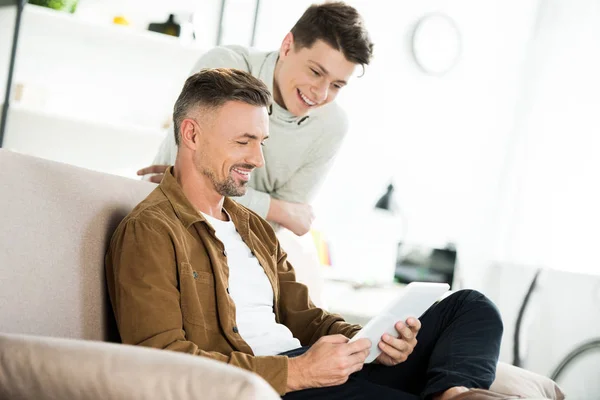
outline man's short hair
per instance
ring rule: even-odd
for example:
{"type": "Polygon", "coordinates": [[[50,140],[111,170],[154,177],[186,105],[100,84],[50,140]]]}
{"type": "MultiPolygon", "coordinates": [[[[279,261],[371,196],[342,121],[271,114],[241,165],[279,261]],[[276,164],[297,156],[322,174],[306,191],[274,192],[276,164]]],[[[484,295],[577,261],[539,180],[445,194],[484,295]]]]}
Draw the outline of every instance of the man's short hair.
{"type": "Polygon", "coordinates": [[[294,42],[297,50],[304,48],[309,48],[318,40],[322,40],[335,49],[342,52],[348,61],[362,65],[367,65],[371,60],[373,52],[373,44],[367,31],[362,18],[356,9],[342,2],[328,2],[323,4],[313,4],[307,9],[291,30],[294,37],[294,42]]]}
{"type": "Polygon", "coordinates": [[[269,107],[271,103],[271,94],[264,83],[250,74],[240,70],[228,68],[215,68],[213,69],[204,69],[188,78],[174,106],[173,117],[175,140],[178,147],[180,142],[180,134],[179,130],[183,119],[187,118],[191,108],[199,107],[206,111],[216,111],[228,101],[237,101],[260,107],[269,107]]]}

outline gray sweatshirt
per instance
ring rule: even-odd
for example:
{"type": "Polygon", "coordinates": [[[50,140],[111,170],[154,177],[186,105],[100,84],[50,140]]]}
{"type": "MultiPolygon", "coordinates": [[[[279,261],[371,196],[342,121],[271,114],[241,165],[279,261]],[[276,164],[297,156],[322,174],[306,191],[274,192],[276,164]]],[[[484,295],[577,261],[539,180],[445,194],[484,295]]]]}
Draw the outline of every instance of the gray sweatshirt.
{"type": "MultiPolygon", "coordinates": [[[[235,200],[265,218],[269,209],[271,197],[290,202],[307,203],[311,201],[329,169],[333,159],[340,147],[347,130],[347,117],[343,110],[334,102],[314,110],[306,117],[298,118],[274,102],[270,119],[270,137],[263,149],[266,166],[257,169],[252,173],[247,192],[244,196],[235,198],[235,200]]],[[[272,93],[274,70],[278,55],[278,51],[266,53],[238,46],[215,47],[203,55],[192,70],[192,74],[206,68],[226,67],[247,71],[264,82],[272,93]]],[[[158,151],[154,164],[174,164],[177,152],[172,126],[158,151]]]]}

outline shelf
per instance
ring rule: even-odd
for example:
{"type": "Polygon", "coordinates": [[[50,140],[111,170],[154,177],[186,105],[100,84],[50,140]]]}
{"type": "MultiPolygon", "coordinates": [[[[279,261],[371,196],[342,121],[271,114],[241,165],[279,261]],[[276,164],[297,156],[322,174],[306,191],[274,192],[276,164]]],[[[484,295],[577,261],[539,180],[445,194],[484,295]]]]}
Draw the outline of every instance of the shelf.
{"type": "MultiPolygon", "coordinates": [[[[195,44],[185,45],[178,38],[153,32],[139,30],[110,23],[89,23],[76,15],[28,4],[24,11],[13,83],[25,88],[23,102],[29,104],[39,104],[56,116],[55,111],[67,110],[70,115],[85,116],[91,120],[130,121],[130,124],[160,127],[168,119],[175,101],[187,76],[203,50],[195,44]]],[[[0,22],[9,15],[0,9],[0,22]]],[[[4,67],[0,64],[0,77],[4,67]]]]}
{"type": "Polygon", "coordinates": [[[45,27],[47,31],[52,33],[68,31],[74,36],[79,35],[102,37],[113,40],[137,42],[141,44],[166,47],[170,49],[175,48],[185,51],[197,51],[201,48],[195,44],[185,44],[178,38],[154,32],[136,29],[132,27],[108,23],[91,22],[80,18],[75,14],[71,14],[36,5],[27,4],[24,10],[23,17],[23,29],[27,29],[34,26],[41,27],[45,27]]]}
{"type": "Polygon", "coordinates": [[[125,131],[132,135],[137,136],[163,138],[166,130],[147,126],[137,125],[124,122],[110,121],[81,117],[64,113],[51,112],[21,105],[17,103],[11,103],[9,111],[23,117],[36,118],[71,124],[92,126],[109,131],[125,131]]]}
{"type": "Polygon", "coordinates": [[[135,171],[150,164],[155,156],[166,132],[160,130],[139,126],[100,121],[87,120],[66,115],[58,115],[33,109],[10,105],[6,134],[3,147],[17,152],[74,165],[102,172],[136,178],[135,171]]]}
{"type": "MultiPolygon", "coordinates": [[[[189,72],[203,51],[196,43],[184,44],[179,38],[120,25],[87,21],[79,15],[60,12],[47,8],[28,4],[24,9],[13,85],[23,85],[22,103],[11,101],[3,147],[22,153],[103,172],[136,178],[135,171],[151,164],[166,133],[161,127],[170,114],[174,103],[189,72]]],[[[9,10],[0,9],[0,23],[14,17],[9,10]]],[[[0,35],[8,32],[5,23],[0,29],[0,35]]],[[[0,77],[7,67],[6,63],[0,66],[0,77]]]]}

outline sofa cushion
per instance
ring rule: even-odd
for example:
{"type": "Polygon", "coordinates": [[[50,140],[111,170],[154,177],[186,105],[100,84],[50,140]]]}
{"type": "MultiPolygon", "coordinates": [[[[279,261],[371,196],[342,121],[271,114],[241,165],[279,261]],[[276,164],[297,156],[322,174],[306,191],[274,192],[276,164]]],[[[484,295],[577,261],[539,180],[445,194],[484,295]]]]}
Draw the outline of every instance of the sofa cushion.
{"type": "Polygon", "coordinates": [[[0,266],[10,270],[10,279],[0,279],[0,304],[9,305],[0,308],[0,326],[3,332],[22,333],[95,340],[118,340],[110,306],[105,288],[104,255],[112,233],[123,217],[154,188],[154,184],[96,172],[64,164],[23,155],[0,149],[0,185],[2,192],[0,199],[0,219],[3,227],[0,231],[0,266]]]}
{"type": "Polygon", "coordinates": [[[552,380],[544,376],[535,373],[506,363],[500,362],[497,367],[496,378],[491,386],[490,390],[500,393],[515,395],[519,395],[526,398],[544,398],[554,400],[564,400],[565,396],[559,386],[552,380]]]}
{"type": "Polygon", "coordinates": [[[0,399],[35,400],[58,399],[64,400],[157,399],[165,400],[208,399],[279,399],[277,393],[258,375],[223,363],[202,357],[168,351],[126,345],[69,339],[50,338],[38,336],[7,334],[0,334],[0,399]]]}

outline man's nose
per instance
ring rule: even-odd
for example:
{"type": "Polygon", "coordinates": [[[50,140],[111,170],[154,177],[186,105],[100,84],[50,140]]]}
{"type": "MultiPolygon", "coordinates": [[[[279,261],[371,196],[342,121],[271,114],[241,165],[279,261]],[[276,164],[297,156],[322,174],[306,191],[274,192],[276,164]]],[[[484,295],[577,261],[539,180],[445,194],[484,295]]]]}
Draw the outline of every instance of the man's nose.
{"type": "Polygon", "coordinates": [[[248,160],[249,162],[257,168],[264,166],[264,158],[262,149],[262,145],[258,144],[259,145],[254,146],[251,154],[248,160]]]}
{"type": "Polygon", "coordinates": [[[327,99],[328,95],[328,90],[329,86],[328,82],[324,80],[324,81],[315,86],[313,86],[312,90],[315,97],[315,99],[319,104],[323,102],[327,99]]]}

